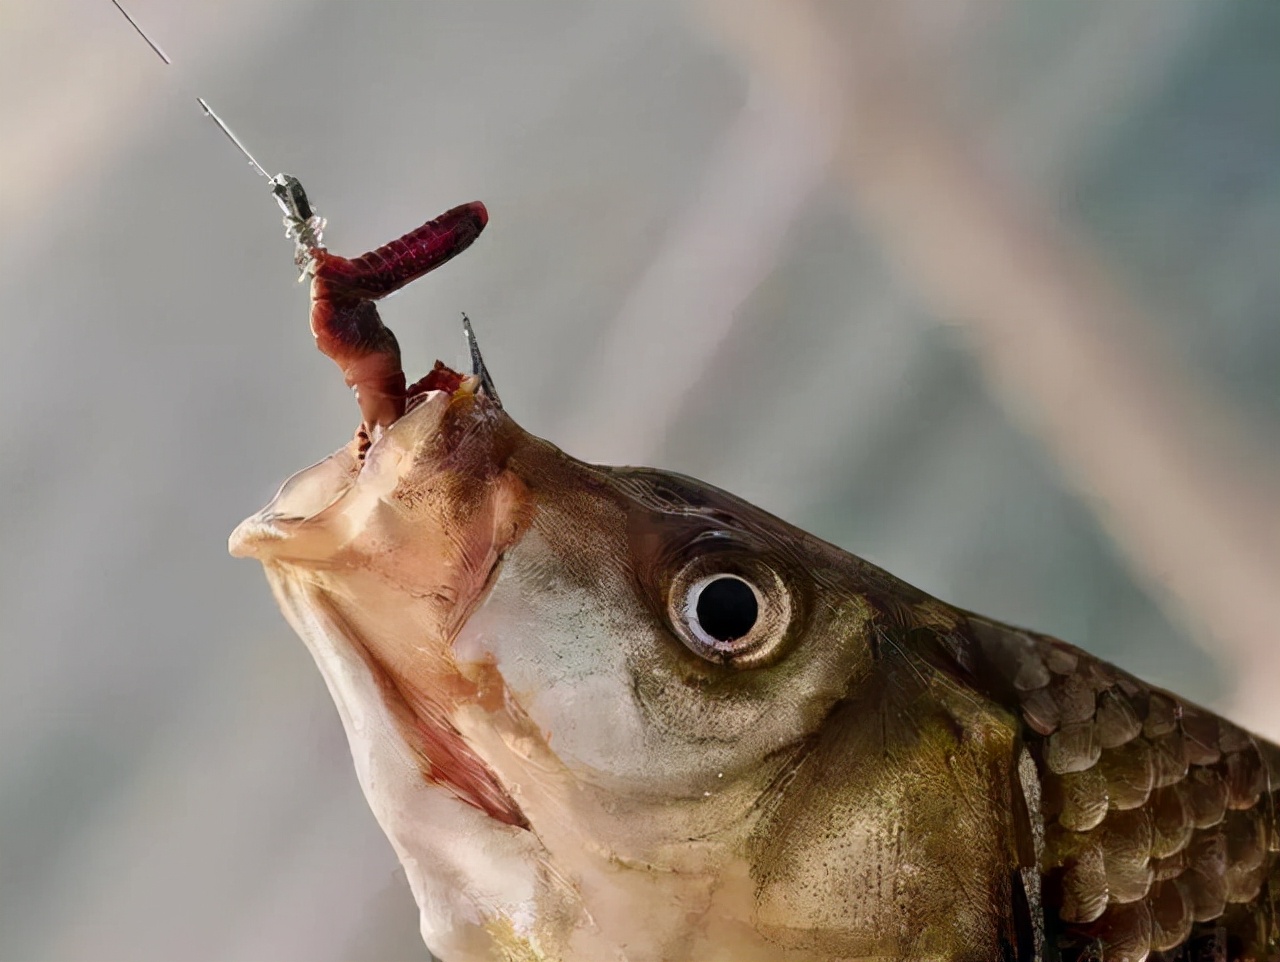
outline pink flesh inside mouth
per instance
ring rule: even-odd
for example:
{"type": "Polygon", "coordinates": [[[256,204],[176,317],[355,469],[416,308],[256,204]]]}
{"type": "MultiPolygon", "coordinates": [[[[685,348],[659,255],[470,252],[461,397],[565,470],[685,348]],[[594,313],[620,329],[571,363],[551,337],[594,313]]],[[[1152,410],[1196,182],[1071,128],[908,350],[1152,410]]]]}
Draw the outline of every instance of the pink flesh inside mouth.
{"type": "Polygon", "coordinates": [[[447,367],[442,361],[437,360],[431,371],[407,389],[405,404],[405,412],[410,411],[432,391],[444,391],[450,395],[454,394],[462,384],[465,376],[447,367]]]}

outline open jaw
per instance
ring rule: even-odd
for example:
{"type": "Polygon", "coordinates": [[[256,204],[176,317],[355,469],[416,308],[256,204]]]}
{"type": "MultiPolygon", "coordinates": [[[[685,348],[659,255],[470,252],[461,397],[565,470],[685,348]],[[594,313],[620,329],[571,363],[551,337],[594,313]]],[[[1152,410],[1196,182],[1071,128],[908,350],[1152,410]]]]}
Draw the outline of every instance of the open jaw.
{"type": "Polygon", "coordinates": [[[506,826],[528,827],[516,802],[456,729],[452,715],[464,706],[504,710],[500,679],[473,666],[459,668],[452,654],[452,639],[472,609],[481,604],[498,569],[505,540],[515,534],[505,518],[513,504],[502,483],[495,484],[488,439],[503,415],[482,393],[478,376],[464,376],[439,364],[407,394],[406,412],[369,444],[359,437],[330,457],[288,479],[272,502],[237,528],[229,542],[233,555],[259,558],[286,617],[310,647],[346,724],[359,770],[362,756],[392,748],[399,765],[506,826]],[[493,488],[468,499],[464,488],[493,488]]]}
{"type": "Polygon", "coordinates": [[[360,406],[361,424],[350,444],[287,480],[270,504],[238,526],[229,541],[233,555],[258,557],[286,616],[311,649],[342,716],[366,794],[390,833],[408,814],[393,810],[409,803],[408,784],[387,796],[386,785],[409,776],[456,798],[504,826],[527,828],[523,812],[454,725],[457,711],[479,705],[502,710],[501,681],[456,664],[451,641],[472,610],[482,602],[506,547],[519,535],[520,493],[500,468],[502,440],[508,424],[465,319],[464,329],[472,348],[473,374],[463,375],[438,361],[424,377],[407,387],[397,339],[382,322],[375,303],[468,248],[488,222],[483,204],[463,204],[381,248],[350,260],[317,245],[299,250],[299,262],[311,279],[311,329],[319,349],[337,363],[360,406]]]}

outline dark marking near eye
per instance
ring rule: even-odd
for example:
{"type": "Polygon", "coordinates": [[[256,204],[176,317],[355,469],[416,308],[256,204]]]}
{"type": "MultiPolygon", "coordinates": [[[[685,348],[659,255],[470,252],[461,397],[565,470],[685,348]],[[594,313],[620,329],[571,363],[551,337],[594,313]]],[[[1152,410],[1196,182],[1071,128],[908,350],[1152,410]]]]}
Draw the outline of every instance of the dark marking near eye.
{"type": "Polygon", "coordinates": [[[747,635],[755,624],[759,613],[758,601],[752,588],[740,579],[728,576],[716,578],[706,585],[699,594],[696,605],[696,616],[703,631],[709,636],[720,642],[730,642],[747,635]]]}

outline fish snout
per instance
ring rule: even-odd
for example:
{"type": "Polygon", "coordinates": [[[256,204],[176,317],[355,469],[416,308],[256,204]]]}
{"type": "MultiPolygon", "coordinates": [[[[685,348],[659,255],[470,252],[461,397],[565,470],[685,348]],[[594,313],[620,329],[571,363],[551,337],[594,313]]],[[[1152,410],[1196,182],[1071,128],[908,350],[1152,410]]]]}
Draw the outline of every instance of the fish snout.
{"type": "Polygon", "coordinates": [[[449,514],[456,510],[455,498],[425,502],[415,494],[436,487],[432,480],[446,473],[478,479],[494,474],[496,455],[493,442],[500,423],[509,422],[497,401],[482,390],[480,375],[460,375],[440,365],[409,390],[405,414],[370,439],[363,428],[347,446],[289,478],[267,505],[238,525],[229,538],[229,552],[236,557],[323,563],[362,534],[380,526],[388,509],[400,517],[417,509],[449,514]]]}

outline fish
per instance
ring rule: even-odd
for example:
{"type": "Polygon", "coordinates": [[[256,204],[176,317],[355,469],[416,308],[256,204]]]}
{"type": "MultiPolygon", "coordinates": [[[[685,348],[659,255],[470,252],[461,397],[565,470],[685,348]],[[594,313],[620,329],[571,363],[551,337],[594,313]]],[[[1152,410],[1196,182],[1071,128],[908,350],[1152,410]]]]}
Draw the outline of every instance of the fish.
{"type": "Polygon", "coordinates": [[[350,442],[292,478],[230,537],[231,554],[260,560],[281,611],[309,649],[338,709],[366,801],[404,867],[428,949],[442,960],[806,960],[953,960],[957,962],[1176,962],[1280,959],[1279,747],[1067,643],[955,607],[721,489],[667,470],[587,464],[521,428],[499,399],[468,322],[470,373],[441,364],[410,386],[374,302],[469,247],[488,221],[479,202],[457,208],[389,245],[350,261],[312,245],[299,258],[311,278],[311,331],[357,393],[362,420],[350,442]]]}

